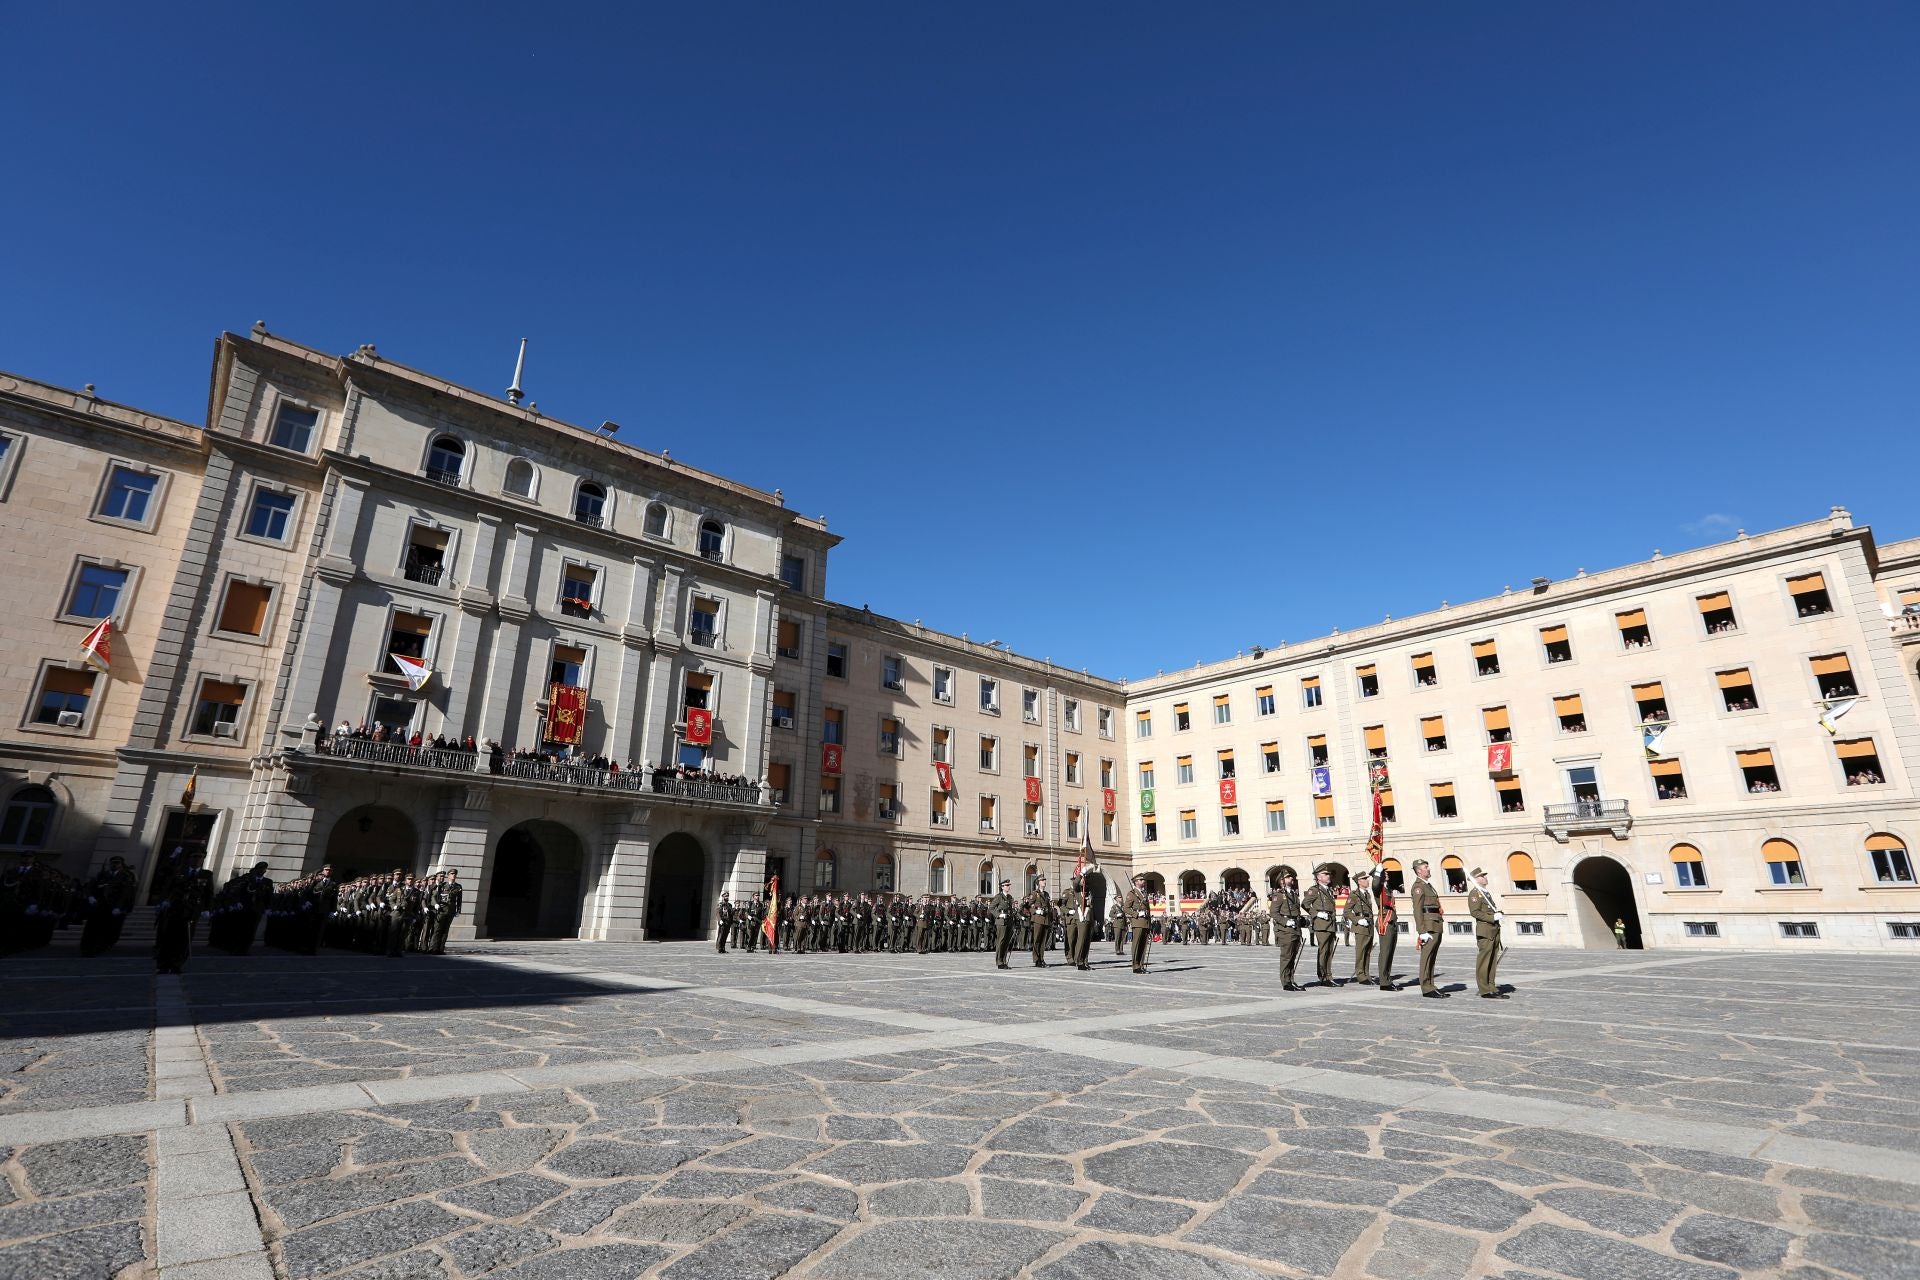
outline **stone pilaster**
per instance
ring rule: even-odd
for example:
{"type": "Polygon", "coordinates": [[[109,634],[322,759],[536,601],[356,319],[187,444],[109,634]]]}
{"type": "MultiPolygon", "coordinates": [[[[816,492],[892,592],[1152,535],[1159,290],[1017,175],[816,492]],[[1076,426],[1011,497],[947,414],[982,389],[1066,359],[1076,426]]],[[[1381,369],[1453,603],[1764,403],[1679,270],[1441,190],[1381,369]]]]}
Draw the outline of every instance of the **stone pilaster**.
{"type": "Polygon", "coordinates": [[[506,742],[514,695],[521,667],[521,635],[524,622],[531,614],[528,585],[532,574],[534,526],[515,523],[500,577],[500,596],[497,606],[501,619],[494,638],[480,720],[482,737],[494,739],[509,747],[517,744],[506,742]]]}
{"type": "Polygon", "coordinates": [[[642,941],[645,937],[647,879],[650,864],[652,807],[641,802],[610,812],[605,823],[603,864],[588,937],[606,941],[642,941]]]}
{"type": "Polygon", "coordinates": [[[449,930],[449,939],[467,941],[478,936],[477,922],[483,918],[485,875],[487,869],[491,828],[491,789],[483,784],[472,784],[456,790],[442,802],[440,820],[442,831],[432,869],[454,869],[464,887],[462,911],[449,930]]]}

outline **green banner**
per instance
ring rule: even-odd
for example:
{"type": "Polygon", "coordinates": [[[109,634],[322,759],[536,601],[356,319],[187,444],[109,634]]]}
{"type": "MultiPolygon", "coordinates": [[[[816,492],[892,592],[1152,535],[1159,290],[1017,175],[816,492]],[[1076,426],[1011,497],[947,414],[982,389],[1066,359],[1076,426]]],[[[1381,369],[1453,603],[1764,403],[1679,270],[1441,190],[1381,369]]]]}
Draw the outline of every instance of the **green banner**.
{"type": "Polygon", "coordinates": [[[1140,794],[1140,812],[1144,815],[1151,815],[1155,813],[1155,792],[1151,789],[1145,789],[1140,794]]]}

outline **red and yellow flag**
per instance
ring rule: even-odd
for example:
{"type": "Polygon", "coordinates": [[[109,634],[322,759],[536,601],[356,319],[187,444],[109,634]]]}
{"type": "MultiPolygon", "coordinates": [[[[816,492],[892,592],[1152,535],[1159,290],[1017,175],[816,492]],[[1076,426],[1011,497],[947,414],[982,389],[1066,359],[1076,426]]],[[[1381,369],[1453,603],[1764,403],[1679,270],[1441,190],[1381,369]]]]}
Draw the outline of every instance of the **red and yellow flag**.
{"type": "Polygon", "coordinates": [[[777,874],[769,882],[767,890],[769,901],[768,911],[762,925],[762,931],[769,953],[777,950],[777,931],[780,905],[779,878],[777,874]]]}
{"type": "Polygon", "coordinates": [[[102,674],[110,674],[112,627],[111,619],[103,619],[82,638],[80,645],[83,660],[90,667],[102,674]]]}

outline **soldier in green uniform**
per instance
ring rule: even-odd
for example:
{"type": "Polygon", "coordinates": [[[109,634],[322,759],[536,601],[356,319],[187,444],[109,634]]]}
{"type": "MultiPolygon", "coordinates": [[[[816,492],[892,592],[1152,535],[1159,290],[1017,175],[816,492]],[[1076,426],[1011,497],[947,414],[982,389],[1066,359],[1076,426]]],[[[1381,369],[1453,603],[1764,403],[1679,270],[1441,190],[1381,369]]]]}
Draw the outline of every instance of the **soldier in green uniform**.
{"type": "Polygon", "coordinates": [[[1056,907],[1046,889],[1046,881],[1043,875],[1037,878],[1033,889],[1026,899],[1030,923],[1030,944],[1033,967],[1047,967],[1045,954],[1056,918],[1056,907]]]}
{"type": "Polygon", "coordinates": [[[1475,923],[1475,932],[1478,951],[1476,973],[1479,995],[1487,999],[1505,999],[1510,998],[1498,988],[1497,969],[1502,948],[1501,938],[1504,915],[1488,887],[1488,874],[1484,868],[1477,867],[1471,872],[1475,885],[1468,893],[1468,910],[1475,923]]]}
{"type": "Polygon", "coordinates": [[[1356,954],[1352,981],[1363,984],[1373,983],[1370,964],[1376,937],[1376,909],[1370,876],[1363,872],[1358,875],[1348,898],[1344,919],[1356,954]]]}
{"type": "Polygon", "coordinates": [[[717,924],[715,936],[717,954],[725,954],[728,948],[729,935],[734,929],[734,909],[728,891],[723,891],[716,908],[717,924]]]}
{"type": "Polygon", "coordinates": [[[1087,892],[1083,879],[1075,877],[1067,900],[1066,951],[1067,958],[1079,970],[1090,970],[1089,949],[1096,923],[1092,916],[1093,904],[1091,895],[1087,892]]]}
{"type": "Polygon", "coordinates": [[[1411,901],[1414,920],[1413,925],[1420,947],[1419,973],[1422,997],[1445,998],[1450,994],[1437,988],[1434,978],[1435,964],[1444,926],[1442,907],[1438,893],[1431,882],[1431,868],[1428,860],[1420,859],[1412,864],[1416,879],[1411,892],[1411,901]]]}
{"type": "Polygon", "coordinates": [[[1337,940],[1337,904],[1330,882],[1331,872],[1324,866],[1315,871],[1315,883],[1304,895],[1301,902],[1303,912],[1308,918],[1316,953],[1316,973],[1318,985],[1333,988],[1333,963],[1337,940]]]}
{"type": "Polygon", "coordinates": [[[997,969],[1009,969],[1008,956],[1014,933],[1014,914],[1016,907],[1009,891],[1012,881],[1003,878],[999,883],[999,890],[992,900],[990,906],[994,931],[994,943],[997,969]]]}
{"type": "Polygon", "coordinates": [[[1146,890],[1147,880],[1143,873],[1133,877],[1133,888],[1125,895],[1122,905],[1127,925],[1131,931],[1131,947],[1132,973],[1146,974],[1146,960],[1152,921],[1152,905],[1146,890]]]}
{"type": "Polygon", "coordinates": [[[1278,886],[1269,897],[1269,910],[1279,955],[1284,991],[1296,992],[1305,990],[1296,980],[1296,968],[1302,944],[1301,932],[1303,919],[1302,903],[1298,892],[1296,872],[1289,866],[1282,866],[1278,886]]]}
{"type": "Polygon", "coordinates": [[[1127,933],[1126,915],[1121,903],[1121,895],[1116,894],[1108,912],[1108,926],[1113,936],[1115,956],[1122,955],[1127,933]]]}

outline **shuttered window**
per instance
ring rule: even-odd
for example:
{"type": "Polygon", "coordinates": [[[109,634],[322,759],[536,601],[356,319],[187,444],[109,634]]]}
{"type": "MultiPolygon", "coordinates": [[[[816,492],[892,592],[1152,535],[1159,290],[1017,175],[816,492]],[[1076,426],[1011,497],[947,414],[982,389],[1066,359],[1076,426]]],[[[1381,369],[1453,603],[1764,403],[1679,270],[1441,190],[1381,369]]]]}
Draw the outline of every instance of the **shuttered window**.
{"type": "Polygon", "coordinates": [[[1425,687],[1437,684],[1437,677],[1432,652],[1412,655],[1412,663],[1416,685],[1425,687]]]}
{"type": "Polygon", "coordinates": [[[1509,879],[1518,886],[1524,883],[1530,886],[1536,882],[1536,872],[1532,857],[1524,852],[1513,852],[1508,855],[1508,871],[1509,879]]]}
{"type": "Polygon", "coordinates": [[[1322,796],[1314,798],[1314,806],[1317,824],[1325,826],[1332,825],[1334,818],[1334,799],[1330,796],[1322,796]]]}
{"type": "Polygon", "coordinates": [[[1568,629],[1565,625],[1557,625],[1541,629],[1541,637],[1543,644],[1565,643],[1569,640],[1568,629]]]}
{"type": "Polygon", "coordinates": [[[1616,623],[1622,631],[1647,625],[1647,618],[1645,609],[1637,609],[1616,613],[1616,623]]]}
{"type": "Polygon", "coordinates": [[[1420,722],[1421,734],[1429,749],[1436,750],[1444,748],[1446,741],[1446,730],[1443,716],[1422,717],[1420,722]]]}
{"type": "Polygon", "coordinates": [[[1483,709],[1483,723],[1486,730],[1490,732],[1510,729],[1510,720],[1507,706],[1497,706],[1483,709]]]}
{"type": "Polygon", "coordinates": [[[1431,784],[1430,788],[1431,794],[1434,798],[1451,798],[1455,795],[1454,784],[1449,782],[1431,784]]]}
{"type": "Polygon", "coordinates": [[[1851,669],[1848,657],[1843,654],[1811,658],[1810,663],[1812,671],[1816,676],[1838,674],[1851,675],[1851,669]]]}
{"type": "Polygon", "coordinates": [[[1492,640],[1485,640],[1472,643],[1472,655],[1477,658],[1496,656],[1496,642],[1492,640]]]}
{"type": "Polygon", "coordinates": [[[1658,759],[1650,762],[1650,772],[1654,778],[1677,778],[1682,776],[1682,768],[1679,759],[1658,759]]]}
{"type": "Polygon", "coordinates": [[[1724,690],[1737,689],[1751,685],[1751,678],[1748,669],[1743,668],[1730,671],[1718,673],[1716,678],[1720,688],[1724,690]]]}
{"type": "Polygon", "coordinates": [[[1583,714],[1583,705],[1581,695],[1572,695],[1556,696],[1553,700],[1556,715],[1563,717],[1572,716],[1579,716],[1583,714]]]}
{"type": "Polygon", "coordinates": [[[1738,766],[1744,769],[1751,768],[1772,768],[1774,764],[1773,756],[1769,749],[1748,750],[1735,752],[1738,766]]]}
{"type": "Polygon", "coordinates": [[[1365,727],[1364,732],[1366,748],[1370,754],[1376,752],[1384,754],[1386,750],[1386,736],[1384,726],[1375,725],[1365,727]]]}
{"type": "Polygon", "coordinates": [[[230,633],[259,636],[264,633],[268,605],[272,594],[272,588],[235,580],[229,583],[217,628],[230,633]]]}
{"type": "Polygon", "coordinates": [[[1874,741],[1868,738],[1853,740],[1842,740],[1835,743],[1836,754],[1843,759],[1852,759],[1878,756],[1874,741]]]}
{"type": "Polygon", "coordinates": [[[1826,589],[1823,573],[1815,572],[1807,575],[1789,578],[1787,584],[1790,593],[1797,595],[1807,592],[1826,589]]]}

